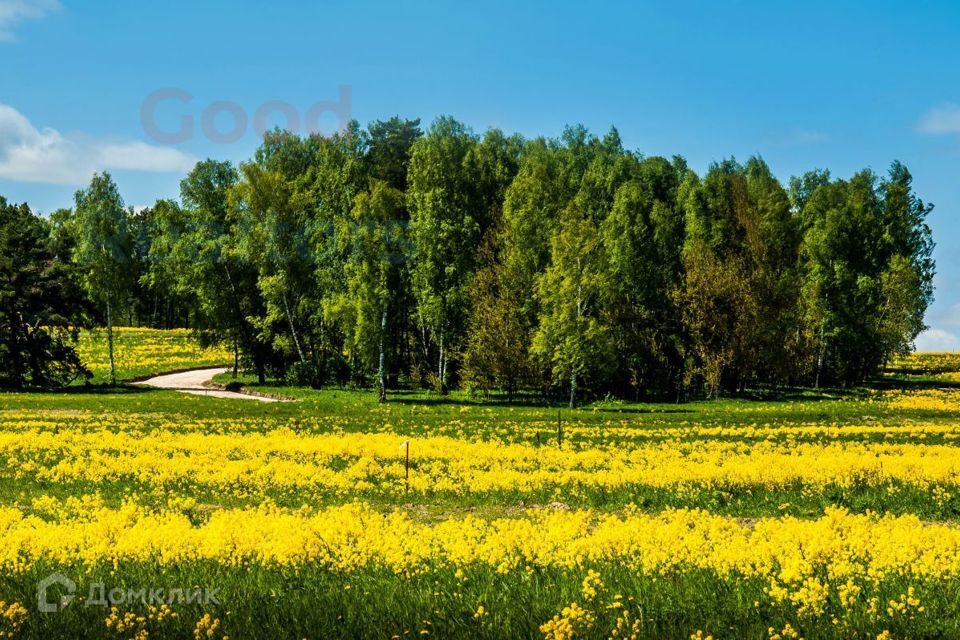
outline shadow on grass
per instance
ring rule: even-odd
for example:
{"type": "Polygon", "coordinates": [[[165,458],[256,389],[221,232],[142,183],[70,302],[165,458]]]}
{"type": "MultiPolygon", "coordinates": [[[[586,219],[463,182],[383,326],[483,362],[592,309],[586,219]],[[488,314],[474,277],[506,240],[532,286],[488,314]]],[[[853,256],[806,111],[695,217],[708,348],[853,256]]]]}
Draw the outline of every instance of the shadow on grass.
{"type": "Polygon", "coordinates": [[[111,394],[126,395],[148,393],[152,391],[158,391],[162,389],[159,389],[120,382],[115,386],[106,383],[72,386],[56,390],[61,393],[69,393],[107,395],[111,394]]]}
{"type": "Polygon", "coordinates": [[[960,390],[960,382],[929,378],[911,378],[892,377],[888,378],[880,378],[870,381],[869,386],[874,389],[881,390],[924,390],[943,389],[960,390]]]}
{"type": "MultiPolygon", "coordinates": [[[[726,393],[719,399],[739,400],[761,402],[774,402],[778,401],[787,402],[811,402],[834,401],[842,399],[867,397],[869,391],[865,388],[828,389],[799,388],[766,389],[747,389],[742,391],[726,393]]],[[[704,396],[698,400],[708,400],[704,396]]]]}
{"type": "MultiPolygon", "coordinates": [[[[956,382],[889,373],[869,380],[861,386],[840,388],[836,387],[770,386],[753,387],[737,392],[725,392],[716,398],[709,398],[702,394],[688,394],[680,401],[673,395],[652,396],[644,398],[585,398],[577,409],[607,414],[676,414],[695,413],[700,409],[690,406],[698,403],[749,402],[816,403],[849,399],[855,400],[868,398],[877,391],[895,390],[960,389],[960,381],[956,382]]],[[[545,410],[567,410],[567,404],[564,397],[556,395],[546,397],[537,391],[525,391],[514,394],[512,398],[501,392],[469,395],[465,392],[455,391],[447,395],[420,389],[403,388],[388,390],[388,403],[406,406],[442,407],[465,406],[500,408],[521,408],[545,410]]],[[[288,389],[302,399],[319,399],[330,394],[344,393],[376,396],[376,390],[372,388],[355,388],[347,386],[329,386],[318,389],[290,386],[282,381],[270,380],[261,385],[255,381],[241,378],[237,380],[216,380],[230,386],[272,392],[288,389]]],[[[142,393],[150,389],[122,384],[115,388],[105,384],[71,387],[61,392],[105,394],[122,393],[142,393]]]]}
{"type": "Polygon", "coordinates": [[[100,384],[78,385],[72,385],[64,387],[50,388],[0,388],[0,393],[30,394],[45,395],[134,395],[163,390],[147,387],[143,387],[119,383],[115,387],[105,382],[100,384]]]}
{"type": "MultiPolygon", "coordinates": [[[[480,407],[549,409],[561,411],[569,411],[566,401],[555,398],[544,398],[539,395],[516,395],[512,399],[500,394],[472,397],[433,395],[423,395],[423,392],[398,390],[389,392],[388,401],[404,405],[451,406],[473,405],[480,407]]],[[[635,414],[692,413],[692,409],[681,408],[673,401],[664,400],[660,401],[653,400],[643,402],[651,407],[624,406],[597,404],[587,401],[576,409],[602,413],[635,414]]]]}

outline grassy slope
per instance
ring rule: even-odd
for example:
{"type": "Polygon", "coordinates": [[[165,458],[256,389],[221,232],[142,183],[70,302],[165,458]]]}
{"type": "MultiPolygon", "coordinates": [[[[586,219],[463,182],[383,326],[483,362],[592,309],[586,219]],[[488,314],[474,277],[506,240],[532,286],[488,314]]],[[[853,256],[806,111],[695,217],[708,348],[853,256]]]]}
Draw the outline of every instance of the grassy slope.
{"type": "MultiPolygon", "coordinates": [[[[117,380],[125,380],[150,376],[174,370],[231,364],[234,359],[231,353],[221,347],[201,348],[189,330],[160,330],[144,328],[118,327],[114,329],[114,352],[117,380]]],[[[81,359],[93,375],[92,384],[108,383],[110,379],[108,337],[105,329],[81,332],[78,349],[81,359]]]]}
{"type": "MultiPolygon", "coordinates": [[[[741,443],[745,449],[770,441],[790,447],[797,443],[952,444],[948,436],[915,432],[918,427],[958,425],[960,404],[952,401],[897,407],[870,389],[848,394],[799,392],[779,398],[698,401],[681,404],[598,402],[573,411],[537,403],[513,404],[456,394],[394,393],[383,407],[370,391],[292,389],[268,385],[260,390],[296,396],[299,402],[270,404],[182,395],[171,391],[124,388],[76,388],[54,393],[0,393],[0,433],[135,433],[147,440],[157,434],[229,432],[239,437],[285,430],[288,440],[328,433],[381,433],[399,442],[413,437],[414,474],[419,473],[418,439],[448,435],[464,442],[515,442],[527,447],[556,447],[558,413],[564,429],[564,451],[614,450],[654,444],[741,443]],[[808,425],[838,427],[830,432],[788,436],[776,431],[808,425]],[[696,429],[717,426],[760,430],[705,434],[696,429]],[[860,427],[882,427],[865,435],[860,427]]],[[[21,637],[101,636],[108,611],[74,606],[65,613],[47,617],[32,611],[37,581],[51,569],[123,587],[204,585],[220,587],[222,606],[179,606],[179,619],[145,623],[152,637],[188,637],[205,610],[223,619],[220,631],[239,637],[539,637],[539,626],[571,602],[586,604],[580,587],[587,568],[502,574],[480,566],[463,578],[443,569],[405,578],[377,570],[340,574],[310,567],[226,567],[200,563],[167,567],[131,562],[116,566],[37,565],[23,573],[4,571],[0,580],[0,599],[28,603],[32,615],[20,631],[21,637]],[[490,614],[474,615],[481,604],[490,614]]],[[[766,638],[771,625],[779,632],[787,623],[808,637],[871,637],[888,628],[901,637],[953,636],[960,632],[960,585],[955,580],[915,585],[929,615],[883,615],[884,604],[905,594],[909,583],[893,576],[866,590],[843,624],[832,624],[829,615],[798,615],[795,605],[771,602],[766,581],[723,579],[711,574],[643,575],[610,564],[598,567],[607,585],[594,608],[596,619],[585,637],[605,637],[615,622],[614,594],[623,595],[643,637],[687,637],[699,628],[721,637],[766,638]],[[880,614],[866,614],[867,596],[879,598],[880,614]]],[[[523,517],[525,507],[549,503],[557,494],[352,492],[337,494],[310,489],[254,491],[185,481],[159,487],[149,480],[51,481],[30,472],[13,472],[9,451],[0,453],[0,505],[49,518],[38,505],[51,496],[58,505],[73,497],[96,495],[110,508],[132,498],[149,507],[177,506],[199,523],[219,508],[255,506],[267,500],[292,508],[319,509],[361,498],[384,512],[399,509],[426,523],[465,516],[523,517]]],[[[666,507],[693,507],[749,519],[786,513],[807,518],[822,515],[827,507],[841,505],[858,512],[915,513],[928,520],[960,519],[959,499],[923,487],[865,483],[860,486],[792,487],[743,491],[719,487],[691,493],[638,486],[618,491],[565,490],[561,498],[571,506],[619,512],[626,504],[654,513],[666,507]]],[[[936,371],[922,366],[901,367],[887,382],[899,386],[949,386],[952,367],[938,362],[936,371]]],[[[122,377],[154,373],[197,362],[189,348],[171,359],[124,366],[122,377]]],[[[26,447],[15,454],[20,461],[31,456],[41,470],[78,454],[70,451],[33,453],[26,447]]],[[[828,612],[846,611],[834,599],[828,612]]],[[[133,637],[130,629],[110,637],[133,637]]],[[[145,612],[135,605],[119,609],[145,612]]]]}

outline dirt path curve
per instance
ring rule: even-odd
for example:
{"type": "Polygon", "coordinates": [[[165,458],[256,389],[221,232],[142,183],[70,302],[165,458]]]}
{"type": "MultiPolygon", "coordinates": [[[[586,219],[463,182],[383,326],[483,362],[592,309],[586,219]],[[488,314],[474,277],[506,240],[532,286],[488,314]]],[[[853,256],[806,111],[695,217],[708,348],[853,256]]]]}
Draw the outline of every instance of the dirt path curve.
{"type": "Polygon", "coordinates": [[[266,397],[205,387],[204,383],[210,381],[214,376],[232,370],[228,367],[219,367],[192,370],[188,371],[157,376],[137,383],[136,384],[158,388],[175,390],[185,393],[215,397],[250,400],[265,402],[281,402],[276,398],[266,397]]]}

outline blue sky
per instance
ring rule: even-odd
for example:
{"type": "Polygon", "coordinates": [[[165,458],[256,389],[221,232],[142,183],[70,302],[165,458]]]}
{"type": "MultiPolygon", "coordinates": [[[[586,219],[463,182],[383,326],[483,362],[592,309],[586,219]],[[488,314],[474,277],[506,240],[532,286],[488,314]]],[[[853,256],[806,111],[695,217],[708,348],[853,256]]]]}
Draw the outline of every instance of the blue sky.
{"type": "MultiPolygon", "coordinates": [[[[566,123],[582,123],[599,134],[616,125],[627,147],[649,154],[683,154],[698,171],[722,157],[761,154],[782,179],[822,166],[843,177],[867,166],[881,173],[896,158],[911,168],[919,195],[937,206],[930,219],[937,245],[937,299],[927,318],[932,328],[917,341],[921,349],[960,349],[960,197],[957,173],[960,145],[960,3],[953,2],[727,2],[505,2],[225,2],[81,2],[77,0],[0,0],[0,194],[45,212],[71,204],[73,191],[95,170],[111,169],[128,204],[138,206],[178,194],[178,180],[196,159],[207,157],[240,161],[258,145],[252,119],[260,106],[277,100],[290,106],[300,121],[316,102],[340,101],[341,86],[349,90],[349,113],[363,124],[396,114],[430,121],[439,114],[452,114],[480,132],[491,126],[526,135],[558,135],[566,123]],[[217,101],[235,103],[249,121],[242,137],[227,144],[203,133],[202,114],[217,101]],[[152,113],[158,130],[175,133],[183,117],[193,118],[193,133],[184,142],[165,144],[150,135],[141,121],[146,98],[163,89],[176,89],[190,100],[162,99],[152,113]]],[[[235,122],[225,112],[212,121],[219,131],[227,133],[235,122]]],[[[318,121],[326,130],[336,127],[335,113],[327,111],[318,121]]],[[[275,110],[264,123],[283,125],[284,117],[275,110]]]]}

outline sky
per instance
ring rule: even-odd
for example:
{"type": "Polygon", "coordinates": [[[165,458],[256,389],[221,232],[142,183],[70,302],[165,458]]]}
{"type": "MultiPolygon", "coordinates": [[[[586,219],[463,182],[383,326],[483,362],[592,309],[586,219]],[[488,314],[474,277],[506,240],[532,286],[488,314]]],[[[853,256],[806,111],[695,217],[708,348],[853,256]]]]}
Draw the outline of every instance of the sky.
{"type": "Polygon", "coordinates": [[[352,117],[362,124],[396,115],[421,118],[425,126],[439,115],[451,114],[481,133],[492,126],[529,137],[559,135],[565,125],[581,123],[600,135],[616,125],[626,147],[648,155],[682,155],[701,173],[716,160],[761,155],[783,181],[818,167],[844,178],[867,166],[882,174],[894,159],[909,166],[919,197],[936,205],[929,219],[937,246],[936,300],[926,316],[930,328],[916,340],[920,350],[960,350],[960,175],[960,2],[570,2],[565,0],[517,2],[220,1],[96,2],[73,0],[0,0],[0,195],[45,213],[71,205],[73,193],[96,171],[111,171],[128,205],[141,206],[178,195],[179,181],[199,158],[245,160],[258,145],[258,131],[276,126],[330,133],[352,117]]]}

